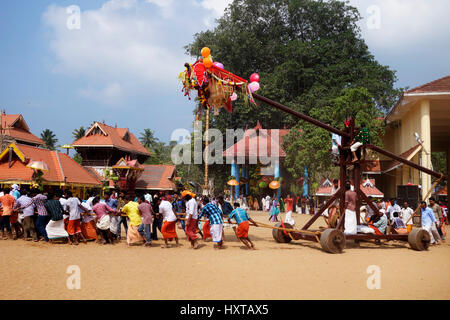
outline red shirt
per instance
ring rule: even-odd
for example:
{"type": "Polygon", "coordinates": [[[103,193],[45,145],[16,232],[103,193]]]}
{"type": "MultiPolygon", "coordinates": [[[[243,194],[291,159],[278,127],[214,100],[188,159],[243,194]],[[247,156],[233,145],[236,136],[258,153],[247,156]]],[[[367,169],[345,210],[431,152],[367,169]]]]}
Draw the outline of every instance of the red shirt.
{"type": "Polygon", "coordinates": [[[288,198],[286,199],[285,200],[286,206],[286,210],[287,212],[292,211],[293,211],[293,200],[292,198],[288,198]]]}
{"type": "Polygon", "coordinates": [[[12,213],[15,202],[15,198],[12,196],[8,194],[4,195],[5,196],[0,197],[0,202],[2,205],[3,211],[3,215],[6,216],[10,216],[12,213]]]}

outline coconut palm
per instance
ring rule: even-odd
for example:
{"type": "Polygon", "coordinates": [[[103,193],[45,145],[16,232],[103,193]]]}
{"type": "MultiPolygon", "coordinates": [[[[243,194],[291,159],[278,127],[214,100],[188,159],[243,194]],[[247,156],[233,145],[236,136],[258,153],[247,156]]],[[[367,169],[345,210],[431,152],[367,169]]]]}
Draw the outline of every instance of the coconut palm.
{"type": "Polygon", "coordinates": [[[57,143],[58,139],[57,139],[55,134],[50,130],[49,129],[45,129],[41,134],[41,138],[44,142],[45,144],[45,148],[52,150],[55,150],[55,144],[57,143]]]}
{"type": "Polygon", "coordinates": [[[159,139],[154,136],[154,132],[150,129],[144,129],[144,132],[142,132],[139,139],[143,146],[147,147],[146,148],[151,150],[152,149],[159,143],[159,139]]]}
{"type": "Polygon", "coordinates": [[[75,129],[72,133],[73,136],[75,140],[77,140],[83,137],[84,135],[85,137],[86,131],[85,129],[82,125],[79,129],[75,129]]]}

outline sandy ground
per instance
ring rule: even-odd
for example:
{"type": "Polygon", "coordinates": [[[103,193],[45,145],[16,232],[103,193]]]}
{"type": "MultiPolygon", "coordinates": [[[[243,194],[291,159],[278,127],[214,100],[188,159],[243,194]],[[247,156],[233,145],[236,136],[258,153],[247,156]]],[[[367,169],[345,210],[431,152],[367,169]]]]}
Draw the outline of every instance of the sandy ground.
{"type": "MultiPolygon", "coordinates": [[[[211,242],[207,242],[198,250],[191,250],[184,234],[178,229],[181,246],[177,248],[161,249],[162,240],[155,241],[152,248],[136,247],[127,247],[125,242],[110,247],[91,243],[75,246],[27,242],[20,240],[0,240],[0,268],[3,272],[0,282],[0,299],[202,299],[224,299],[228,300],[251,299],[450,299],[450,245],[446,243],[421,252],[411,250],[408,244],[401,242],[390,242],[385,244],[361,243],[359,247],[346,248],[343,254],[332,255],[321,250],[320,244],[306,241],[296,241],[290,244],[278,244],[273,240],[270,229],[251,228],[250,236],[259,250],[249,251],[235,237],[232,229],[226,229],[225,250],[214,250],[211,242]],[[81,289],[68,290],[66,282],[71,275],[67,272],[70,265],[79,265],[81,289]],[[371,275],[366,272],[370,265],[380,266],[380,289],[367,289],[367,280],[371,275]]],[[[303,225],[310,216],[293,214],[298,226],[303,225]]],[[[268,223],[266,214],[250,213],[255,220],[268,223]]],[[[317,228],[324,223],[320,220],[312,226],[317,228]]]]}

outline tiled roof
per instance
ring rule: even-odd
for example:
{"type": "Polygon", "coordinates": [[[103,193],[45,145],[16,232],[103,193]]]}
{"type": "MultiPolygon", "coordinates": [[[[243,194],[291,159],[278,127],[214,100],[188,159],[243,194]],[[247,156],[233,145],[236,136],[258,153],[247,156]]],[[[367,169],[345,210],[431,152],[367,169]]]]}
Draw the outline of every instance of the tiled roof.
{"type": "MultiPolygon", "coordinates": [[[[365,162],[362,167],[363,173],[369,173],[367,174],[373,173],[375,174],[386,173],[395,169],[404,164],[400,162],[395,160],[370,160],[365,162]]],[[[399,155],[402,158],[409,161],[421,150],[422,146],[418,144],[413,147],[399,155]]]]}
{"type": "Polygon", "coordinates": [[[9,168],[8,156],[0,160],[0,181],[17,181],[30,182],[32,179],[33,170],[26,167],[28,161],[43,161],[48,165],[49,170],[44,172],[43,179],[45,181],[55,183],[69,183],[87,185],[101,185],[100,181],[96,179],[81,166],[67,155],[59,152],[21,144],[16,144],[16,147],[26,156],[26,161],[22,162],[17,156],[13,156],[12,166],[9,168]]]}
{"type": "Polygon", "coordinates": [[[240,140],[232,146],[227,149],[223,152],[223,157],[252,157],[265,156],[269,157],[274,156],[285,157],[286,155],[285,151],[281,148],[282,142],[282,138],[289,133],[289,129],[261,129],[257,127],[256,130],[252,131],[246,130],[244,134],[244,138],[240,140]],[[275,136],[275,130],[278,131],[278,140],[275,136]],[[279,154],[272,154],[272,149],[277,153],[279,154]]]}
{"type": "MultiPolygon", "coordinates": [[[[375,197],[379,198],[384,197],[384,195],[375,185],[375,180],[373,179],[369,179],[371,186],[367,183],[367,179],[362,179],[361,181],[361,185],[360,187],[366,196],[371,197],[375,197]]],[[[325,180],[324,180],[316,192],[316,196],[331,196],[332,186],[328,185],[329,184],[324,185],[325,180]]]]}
{"type": "Polygon", "coordinates": [[[447,185],[446,185],[444,186],[443,186],[437,189],[436,192],[433,193],[436,195],[447,196],[448,194],[447,189],[448,191],[447,185]]]}
{"type": "Polygon", "coordinates": [[[44,145],[44,141],[39,138],[30,132],[29,128],[22,116],[23,115],[17,114],[0,114],[0,118],[1,124],[3,130],[2,134],[10,136],[19,142],[23,142],[32,143],[39,145],[44,145]]]}
{"type": "Polygon", "coordinates": [[[144,171],[140,177],[136,184],[136,189],[155,190],[175,190],[176,188],[174,183],[172,180],[176,173],[174,165],[143,165],[144,171]]]}
{"type": "Polygon", "coordinates": [[[445,77],[444,77],[425,84],[409,90],[405,92],[406,94],[415,93],[419,93],[440,92],[450,92],[450,75],[445,77]]]}
{"type": "Polygon", "coordinates": [[[103,146],[114,147],[131,153],[135,153],[150,156],[150,152],[142,145],[135,135],[130,132],[127,128],[117,128],[109,126],[103,123],[96,122],[93,126],[97,126],[106,134],[100,133],[90,133],[94,127],[89,128],[87,135],[75,141],[72,146],[76,147],[103,146]],[[124,136],[125,136],[128,131],[129,137],[129,141],[124,140],[124,136]]]}

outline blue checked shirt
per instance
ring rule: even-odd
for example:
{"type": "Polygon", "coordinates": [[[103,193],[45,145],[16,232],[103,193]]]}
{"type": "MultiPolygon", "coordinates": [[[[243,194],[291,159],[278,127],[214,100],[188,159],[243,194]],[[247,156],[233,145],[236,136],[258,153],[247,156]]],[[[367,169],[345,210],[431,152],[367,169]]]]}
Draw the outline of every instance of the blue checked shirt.
{"type": "Polygon", "coordinates": [[[222,213],[219,208],[215,205],[211,203],[207,203],[203,208],[198,218],[199,219],[201,219],[201,217],[206,216],[209,220],[211,225],[214,224],[223,224],[222,215],[222,213]]]}
{"type": "Polygon", "coordinates": [[[230,219],[234,218],[239,226],[242,222],[248,221],[249,218],[247,212],[243,209],[239,207],[235,209],[234,209],[229,216],[229,220],[230,219]]]}

